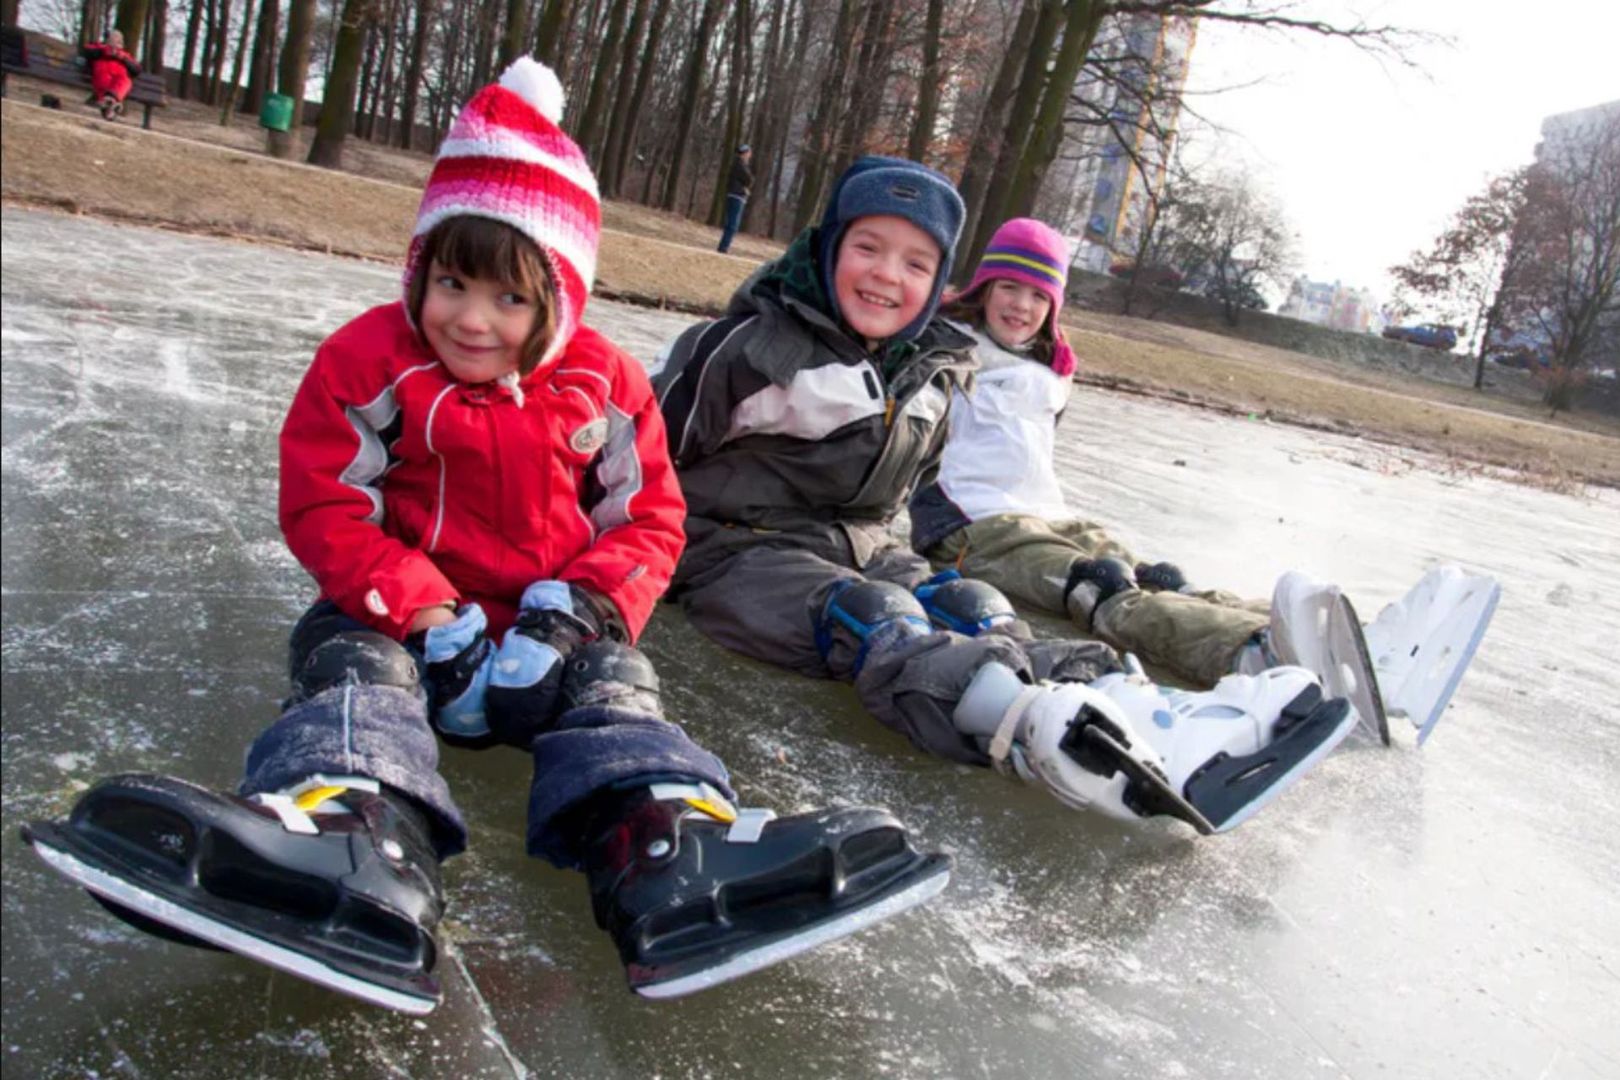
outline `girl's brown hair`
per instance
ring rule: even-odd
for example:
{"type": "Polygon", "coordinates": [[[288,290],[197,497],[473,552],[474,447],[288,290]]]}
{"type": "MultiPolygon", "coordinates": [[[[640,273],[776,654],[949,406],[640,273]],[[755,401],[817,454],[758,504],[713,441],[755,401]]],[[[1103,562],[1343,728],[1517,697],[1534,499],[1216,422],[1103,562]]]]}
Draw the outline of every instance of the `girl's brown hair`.
{"type": "MultiPolygon", "coordinates": [[[[985,306],[985,295],[998,279],[991,279],[972,291],[948,297],[940,309],[940,313],[947,318],[982,329],[986,327],[985,306]]],[[[1042,322],[1040,328],[1028,346],[1037,360],[1048,365],[1052,363],[1057,342],[1053,332],[1053,321],[1049,314],[1042,322]]]]}
{"type": "Polygon", "coordinates": [[[420,327],[422,310],[433,260],[456,275],[502,282],[534,298],[537,307],[535,323],[520,349],[518,374],[526,376],[537,367],[556,331],[556,297],[544,253],[529,239],[511,227],[492,219],[460,214],[436,225],[424,240],[407,296],[407,307],[414,325],[420,327]]]}

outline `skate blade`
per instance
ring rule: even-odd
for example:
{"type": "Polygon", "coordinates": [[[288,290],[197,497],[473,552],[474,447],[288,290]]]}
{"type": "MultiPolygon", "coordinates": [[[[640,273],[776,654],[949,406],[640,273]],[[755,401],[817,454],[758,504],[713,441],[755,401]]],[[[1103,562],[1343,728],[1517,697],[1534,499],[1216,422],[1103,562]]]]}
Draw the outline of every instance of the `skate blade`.
{"type": "Polygon", "coordinates": [[[1210,835],[1220,830],[1209,819],[1170,785],[1166,779],[1134,757],[1120,741],[1097,724],[1087,724],[1080,732],[1082,740],[1101,750],[1117,769],[1123,773],[1135,788],[1133,809],[1144,817],[1167,816],[1176,818],[1190,825],[1202,835],[1210,835]]]}
{"type": "Polygon", "coordinates": [[[641,981],[632,973],[632,988],[639,996],[660,1000],[676,998],[711,988],[774,965],[887,920],[923,903],[939,894],[950,880],[950,861],[941,857],[928,876],[871,904],[810,927],[799,933],[767,942],[735,955],[715,966],[660,979],[655,968],[649,981],[641,981]]]}
{"type": "Polygon", "coordinates": [[[38,831],[25,828],[24,838],[52,868],[104,900],[213,945],[366,1002],[413,1015],[426,1015],[438,1005],[438,994],[417,996],[361,980],[307,955],[264,940],[229,925],[198,914],[122,878],[112,875],[47,842],[38,831]]]}
{"type": "MultiPolygon", "coordinates": [[[[1479,597],[1469,596],[1418,645],[1405,657],[1388,656],[1389,647],[1374,648],[1380,659],[1380,671],[1391,669],[1394,661],[1412,664],[1390,695],[1391,708],[1404,713],[1418,731],[1417,742],[1421,747],[1433,732],[1471,663],[1494,615],[1501,593],[1500,583],[1487,579],[1489,585],[1479,597]]],[[[1377,645],[1386,631],[1376,622],[1367,628],[1371,641],[1377,645]]]]}
{"type": "Polygon", "coordinates": [[[1386,709],[1369,646],[1352,602],[1335,586],[1322,585],[1295,571],[1280,578],[1273,597],[1272,620],[1274,628],[1280,622],[1289,628],[1286,642],[1278,641],[1278,653],[1283,662],[1317,672],[1329,696],[1347,699],[1357,715],[1365,733],[1387,746],[1392,745],[1386,709]]]}
{"type": "Polygon", "coordinates": [[[1335,666],[1333,686],[1325,686],[1331,696],[1340,696],[1349,700],[1363,730],[1387,747],[1393,744],[1387,718],[1387,705],[1383,698],[1375,667],[1362,625],[1349,598],[1340,594],[1330,617],[1333,625],[1330,632],[1332,643],[1331,658],[1335,666]]]}

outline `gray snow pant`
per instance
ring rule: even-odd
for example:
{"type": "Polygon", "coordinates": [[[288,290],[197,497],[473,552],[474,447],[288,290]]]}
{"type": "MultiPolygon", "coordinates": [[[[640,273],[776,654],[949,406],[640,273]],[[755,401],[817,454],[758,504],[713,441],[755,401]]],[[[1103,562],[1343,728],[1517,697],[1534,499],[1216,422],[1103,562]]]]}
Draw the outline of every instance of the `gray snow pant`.
{"type": "Polygon", "coordinates": [[[957,732],[951,713],[979,667],[994,660],[1029,678],[1087,682],[1121,667],[1113,650],[1098,642],[1036,641],[1021,621],[974,637],[938,630],[868,654],[857,676],[855,669],[861,642],[843,628],[836,630],[826,658],[817,647],[816,630],[829,596],[841,581],[887,581],[911,590],[933,574],[929,564],[891,538],[873,544],[871,532],[861,535],[864,556],[858,567],[854,546],[843,528],[829,526],[821,529],[757,534],[744,530],[723,530],[687,548],[672,591],[695,626],[713,640],[737,652],[808,676],[851,681],[867,711],[922,749],[954,761],[984,766],[991,762],[975,740],[957,732]]]}
{"type": "MultiPolygon", "coordinates": [[[[439,752],[424,688],[369,685],[349,682],[293,704],[249,746],[240,792],[245,795],[282,790],[318,773],[369,777],[408,797],[427,813],[441,859],[465,851],[468,829],[438,768],[439,752]]],[[[568,812],[601,791],[627,789],[663,781],[709,782],[733,798],[727,771],[719,759],[696,745],[679,726],[649,714],[621,708],[581,707],[564,713],[530,745],[535,769],[528,806],[527,851],[563,868],[581,865],[580,836],[562,827],[568,812]]],[[[290,669],[296,674],[314,648],[337,633],[370,629],[324,600],[310,609],[294,628],[290,643],[290,669]]]]}
{"type": "Polygon", "coordinates": [[[1225,591],[1213,590],[1188,593],[1124,590],[1089,614],[1069,608],[1065,592],[1069,569],[1076,560],[1113,557],[1134,567],[1140,561],[1095,523],[1079,520],[1050,522],[1035,516],[1008,514],[986,518],[959,529],[929,549],[928,556],[936,565],[956,567],[963,575],[992,583],[1018,602],[1053,614],[1064,615],[1120,651],[1127,651],[1198,686],[1208,687],[1234,671],[1239,651],[1269,624],[1269,603],[1247,600],[1225,591]]]}

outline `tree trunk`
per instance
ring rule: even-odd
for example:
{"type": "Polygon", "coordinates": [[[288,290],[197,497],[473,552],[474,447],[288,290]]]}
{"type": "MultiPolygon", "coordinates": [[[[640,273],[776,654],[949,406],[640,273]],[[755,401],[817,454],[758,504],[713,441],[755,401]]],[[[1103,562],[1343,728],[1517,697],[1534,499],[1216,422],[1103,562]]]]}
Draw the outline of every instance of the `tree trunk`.
{"type": "Polygon", "coordinates": [[[417,0],[414,16],[409,62],[405,79],[404,100],[402,108],[399,147],[408,150],[413,149],[417,111],[430,24],[434,21],[438,10],[438,0],[417,0]]]}
{"type": "Polygon", "coordinates": [[[395,48],[399,28],[400,8],[399,0],[388,0],[378,78],[372,96],[369,109],[363,118],[363,137],[370,142],[375,138],[377,121],[380,112],[386,125],[392,119],[397,79],[397,66],[395,48]]]}
{"type": "MultiPolygon", "coordinates": [[[[987,191],[993,165],[1006,135],[1005,116],[1015,89],[1016,79],[1032,42],[1041,0],[1025,0],[1000,63],[990,91],[982,107],[967,154],[958,187],[966,207],[961,242],[968,245],[975,234],[987,191]]],[[[955,265],[960,272],[970,269],[961,259],[955,265]]]]}
{"type": "Polygon", "coordinates": [[[207,103],[212,105],[217,103],[222,94],[224,79],[224,68],[229,41],[231,6],[230,0],[219,0],[217,20],[207,103]]]}
{"type": "Polygon", "coordinates": [[[956,265],[964,271],[970,271],[996,228],[1004,221],[1009,186],[1023,156],[1028,133],[1040,104],[1047,77],[1047,67],[1063,14],[1063,5],[1057,0],[1040,0],[1040,8],[995,163],[987,183],[986,194],[971,241],[959,247],[956,265]]]}
{"type": "Polygon", "coordinates": [[[617,167],[629,120],[629,111],[634,89],[637,58],[640,54],[650,11],[649,0],[636,0],[634,11],[622,46],[622,60],[619,65],[613,89],[613,106],[610,112],[604,146],[597,171],[603,193],[616,192],[618,185],[617,167]]]}
{"type": "Polygon", "coordinates": [[[0,4],[0,24],[10,28],[16,26],[19,12],[20,0],[3,0],[0,4]]]}
{"type": "Polygon", "coordinates": [[[148,20],[149,0],[119,0],[116,12],[116,27],[124,36],[124,48],[133,56],[140,56],[140,48],[148,20]]]}
{"type": "Polygon", "coordinates": [[[923,45],[923,65],[919,84],[916,110],[908,139],[906,157],[924,163],[928,148],[932,144],[940,95],[941,74],[940,61],[944,0],[928,0],[923,45]]]}
{"type": "Polygon", "coordinates": [[[1026,216],[1031,213],[1048,168],[1058,153],[1062,139],[1064,118],[1074,86],[1107,9],[1099,0],[1070,0],[1068,15],[1056,61],[1048,77],[1045,91],[1022,156],[1007,191],[1004,213],[1007,217],[1026,216]]]}
{"type": "Polygon", "coordinates": [[[704,43],[711,38],[721,5],[720,0],[705,0],[693,46],[690,51],[683,79],[683,89],[677,108],[678,126],[661,206],[665,209],[674,209],[679,193],[679,182],[688,151],[688,143],[702,94],[704,79],[704,43]]]}
{"type": "Polygon", "coordinates": [[[335,169],[341,168],[343,148],[351,127],[361,57],[367,26],[372,14],[372,0],[344,0],[340,25],[335,43],[332,70],[324,91],[322,106],[317,120],[315,137],[307,160],[309,164],[335,169]]]}
{"type": "Polygon", "coordinates": [[[496,66],[498,71],[502,72],[524,52],[527,39],[528,0],[507,0],[505,22],[500,40],[496,66]]]}
{"type": "Polygon", "coordinates": [[[178,93],[181,98],[189,98],[191,94],[191,83],[199,36],[203,7],[202,0],[191,0],[191,6],[188,18],[181,70],[178,85],[178,93]]]}
{"type": "Polygon", "coordinates": [[[718,176],[709,214],[709,223],[716,228],[723,224],[726,207],[730,168],[737,148],[741,143],[744,98],[747,77],[746,60],[751,28],[751,6],[748,0],[736,0],[733,10],[733,27],[730,72],[725,130],[722,141],[718,176]]]}
{"type": "Polygon", "coordinates": [[[280,14],[280,0],[262,0],[253,43],[246,98],[242,111],[256,115],[262,108],[269,89],[272,76],[276,36],[280,14]]]}
{"type": "Polygon", "coordinates": [[[548,0],[536,32],[535,54],[541,62],[553,68],[561,82],[563,75],[560,57],[565,35],[572,13],[573,0],[548,0]]]}
{"type": "Polygon", "coordinates": [[[492,81],[492,69],[497,41],[496,32],[500,9],[496,4],[481,3],[474,6],[477,13],[477,33],[475,37],[474,58],[469,93],[492,81]]]}
{"type": "Polygon", "coordinates": [[[599,55],[598,35],[601,29],[605,9],[611,0],[590,0],[582,9],[576,8],[573,24],[568,27],[560,60],[567,71],[566,78],[560,72],[559,77],[565,88],[566,100],[574,105],[572,115],[578,116],[588,96],[591,77],[595,69],[594,59],[599,55]]]}
{"type": "Polygon", "coordinates": [[[358,89],[350,135],[359,135],[362,121],[367,110],[374,107],[372,103],[379,75],[377,68],[380,41],[373,25],[365,32],[362,53],[363,57],[357,78],[358,89]]]}
{"type": "Polygon", "coordinates": [[[589,160],[601,164],[597,144],[609,85],[616,82],[616,71],[623,43],[625,22],[628,10],[628,0],[613,0],[605,36],[596,54],[597,59],[584,110],[574,128],[577,142],[589,160]]]}
{"type": "Polygon", "coordinates": [[[828,66],[822,80],[822,91],[801,149],[798,177],[799,185],[792,231],[796,234],[812,220],[820,202],[831,150],[829,132],[843,99],[843,88],[853,56],[852,45],[858,18],[857,4],[852,0],[841,0],[828,66]]]}
{"type": "Polygon", "coordinates": [[[220,126],[229,126],[239,92],[241,78],[247,51],[249,31],[253,21],[252,0],[247,0],[247,6],[244,10],[230,79],[223,93],[223,106],[220,118],[220,126]]]}
{"type": "Polygon", "coordinates": [[[745,231],[754,231],[760,216],[759,209],[770,186],[768,175],[774,170],[774,158],[765,154],[764,148],[775,141],[774,123],[780,101],[794,92],[798,79],[798,70],[784,71],[779,63],[785,47],[792,44],[783,37],[792,33],[791,17],[795,0],[772,5],[772,17],[764,57],[755,74],[755,96],[753,100],[753,122],[747,142],[754,150],[753,158],[756,178],[755,189],[745,208],[743,220],[739,227],[745,231]]]}
{"type": "MultiPolygon", "coordinates": [[[[211,104],[213,99],[209,76],[213,66],[213,56],[216,33],[217,11],[220,0],[206,0],[200,46],[197,98],[205,104],[211,104]]],[[[202,0],[193,0],[194,3],[202,3],[202,0]]]]}
{"type": "Polygon", "coordinates": [[[289,132],[268,131],[269,153],[279,158],[292,158],[298,153],[304,117],[304,94],[316,14],[316,0],[289,0],[287,29],[279,60],[277,85],[278,92],[291,98],[293,103],[292,123],[289,132]]]}
{"type": "MultiPolygon", "coordinates": [[[[629,157],[633,153],[646,97],[656,72],[657,61],[663,31],[672,0],[656,0],[636,76],[635,87],[613,170],[613,185],[610,194],[617,195],[622,187],[629,157]]],[[[643,203],[649,202],[650,186],[641,198],[643,203]]],[[[650,163],[647,177],[652,176],[650,163]]]]}
{"type": "Polygon", "coordinates": [[[149,14],[149,24],[146,53],[143,64],[148,73],[162,76],[165,70],[164,57],[168,10],[168,0],[153,0],[149,14]]]}
{"type": "Polygon", "coordinates": [[[865,150],[867,137],[876,119],[890,68],[891,56],[890,28],[892,23],[893,0],[876,0],[868,10],[850,97],[835,145],[835,154],[829,176],[838,177],[865,150]]]}

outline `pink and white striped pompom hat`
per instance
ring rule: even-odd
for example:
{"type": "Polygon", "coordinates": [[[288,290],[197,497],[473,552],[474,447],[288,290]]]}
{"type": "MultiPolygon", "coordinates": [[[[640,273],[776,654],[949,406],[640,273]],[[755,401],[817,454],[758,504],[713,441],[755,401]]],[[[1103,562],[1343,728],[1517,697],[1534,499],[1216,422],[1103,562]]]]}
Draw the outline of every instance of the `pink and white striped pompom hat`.
{"type": "Polygon", "coordinates": [[[443,142],[426,185],[406,262],[404,285],[407,296],[419,264],[426,235],[443,220],[460,215],[484,217],[507,224],[536,243],[547,260],[558,299],[557,332],[541,361],[542,366],[560,352],[577,330],[595,277],[600,228],[600,202],[597,182],[581,150],[558,126],[564,110],[564,92],[553,70],[525,56],[511,64],[496,83],[483,88],[461,110],[443,142]]]}

